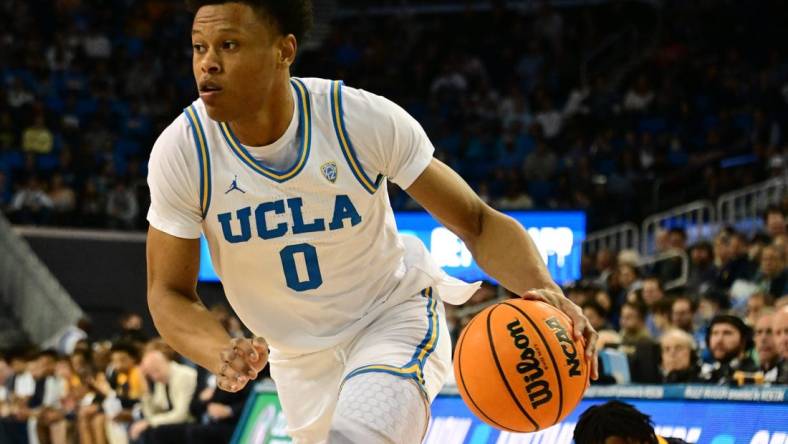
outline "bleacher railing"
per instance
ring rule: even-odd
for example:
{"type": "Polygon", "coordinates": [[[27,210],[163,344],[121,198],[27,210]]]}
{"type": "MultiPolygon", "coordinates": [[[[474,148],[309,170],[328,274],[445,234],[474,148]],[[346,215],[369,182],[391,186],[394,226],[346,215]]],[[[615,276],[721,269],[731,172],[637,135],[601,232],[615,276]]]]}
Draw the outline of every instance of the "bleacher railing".
{"type": "Polygon", "coordinates": [[[42,345],[50,342],[71,326],[75,325],[83,315],[82,311],[50,271],[39,259],[24,239],[14,232],[10,224],[2,214],[0,214],[0,257],[0,297],[4,298],[17,320],[33,342],[42,345]]]}
{"type": "Polygon", "coordinates": [[[720,224],[732,225],[742,230],[749,232],[755,231],[760,225],[760,217],[762,213],[769,205],[778,204],[788,188],[788,179],[785,175],[721,195],[717,203],[717,217],[720,224]]]}
{"type": "Polygon", "coordinates": [[[661,262],[678,260],[681,264],[680,269],[680,274],[672,279],[663,283],[663,288],[666,290],[671,290],[686,285],[689,277],[689,257],[685,251],[681,250],[672,249],[667,251],[656,254],[656,255],[644,257],[639,260],[638,265],[641,268],[647,268],[652,267],[661,262]]]}
{"type": "Polygon", "coordinates": [[[640,236],[638,226],[632,223],[626,223],[617,225],[589,234],[583,242],[583,249],[584,253],[594,253],[602,249],[609,249],[615,251],[630,249],[637,250],[640,245],[640,236]]]}
{"type": "Polygon", "coordinates": [[[650,255],[656,252],[655,239],[660,229],[667,229],[671,227],[681,227],[685,229],[690,243],[698,239],[710,237],[711,233],[709,230],[714,230],[716,221],[716,208],[709,200],[700,200],[649,216],[644,219],[641,230],[641,254],[650,255]]]}

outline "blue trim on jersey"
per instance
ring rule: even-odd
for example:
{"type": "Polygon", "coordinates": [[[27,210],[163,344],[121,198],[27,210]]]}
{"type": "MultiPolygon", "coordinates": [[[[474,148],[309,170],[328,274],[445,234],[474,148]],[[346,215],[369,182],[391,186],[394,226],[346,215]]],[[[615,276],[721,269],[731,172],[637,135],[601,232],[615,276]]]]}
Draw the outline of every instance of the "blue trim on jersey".
{"type": "Polygon", "coordinates": [[[383,179],[383,175],[379,174],[374,182],[367,175],[361,166],[345,125],[341,90],[343,83],[342,81],[333,81],[331,88],[331,100],[332,118],[336,135],[340,145],[343,155],[351,168],[352,173],[361,184],[363,188],[371,194],[375,193],[383,179]]]}
{"type": "Polygon", "coordinates": [[[210,206],[212,181],[211,183],[211,171],[210,158],[208,144],[203,127],[195,106],[193,105],[184,109],[184,114],[189,122],[195,142],[197,153],[199,167],[200,185],[200,205],[202,218],[205,219],[210,206]]]}
{"type": "Polygon", "coordinates": [[[298,118],[298,133],[302,141],[296,163],[289,170],[279,171],[268,167],[256,160],[240,142],[234,134],[228,124],[224,122],[219,123],[220,131],[231,150],[243,163],[256,172],[279,183],[284,182],[296,176],[305,167],[311,148],[312,125],[311,102],[309,93],[305,85],[300,80],[293,78],[290,83],[297,92],[298,118]]]}
{"type": "Polygon", "coordinates": [[[401,367],[382,364],[374,364],[361,367],[353,370],[343,379],[343,383],[349,379],[359,374],[373,372],[381,372],[388,373],[405,378],[414,379],[425,394],[423,368],[427,360],[436,347],[439,336],[439,321],[437,309],[437,301],[432,296],[432,288],[428,288],[420,292],[427,300],[427,314],[429,323],[427,332],[408,363],[401,367]]]}
{"type": "Polygon", "coordinates": [[[437,302],[432,296],[432,288],[428,288],[422,291],[422,295],[427,298],[427,314],[429,325],[428,330],[422,343],[418,346],[413,358],[419,362],[419,366],[422,370],[425,363],[434,350],[439,338],[440,329],[438,323],[437,302]]]}

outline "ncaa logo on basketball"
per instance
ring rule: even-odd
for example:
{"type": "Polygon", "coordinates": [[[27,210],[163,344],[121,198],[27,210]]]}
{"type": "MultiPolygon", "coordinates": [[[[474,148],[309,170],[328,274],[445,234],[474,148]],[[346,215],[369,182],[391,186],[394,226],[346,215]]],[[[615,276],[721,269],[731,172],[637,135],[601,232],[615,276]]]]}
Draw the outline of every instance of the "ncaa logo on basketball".
{"type": "Polygon", "coordinates": [[[551,317],[545,321],[548,327],[553,331],[561,346],[562,351],[566,359],[566,363],[569,368],[569,376],[581,376],[580,366],[580,362],[577,356],[577,351],[575,347],[574,342],[569,336],[566,330],[557,318],[551,317]]]}
{"type": "Polygon", "coordinates": [[[321,170],[325,178],[332,183],[335,183],[337,178],[337,167],[334,161],[324,163],[321,167],[321,170]]]}

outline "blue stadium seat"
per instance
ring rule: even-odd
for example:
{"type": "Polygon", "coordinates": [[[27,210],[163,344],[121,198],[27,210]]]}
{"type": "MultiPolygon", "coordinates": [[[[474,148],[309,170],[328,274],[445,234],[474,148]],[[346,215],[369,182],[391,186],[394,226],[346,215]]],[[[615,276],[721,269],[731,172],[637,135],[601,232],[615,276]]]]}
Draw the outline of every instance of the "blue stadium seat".
{"type": "Polygon", "coordinates": [[[607,348],[600,350],[599,355],[602,365],[604,375],[610,376],[614,377],[617,383],[622,384],[626,384],[631,382],[629,363],[626,354],[618,350],[607,348]]]}

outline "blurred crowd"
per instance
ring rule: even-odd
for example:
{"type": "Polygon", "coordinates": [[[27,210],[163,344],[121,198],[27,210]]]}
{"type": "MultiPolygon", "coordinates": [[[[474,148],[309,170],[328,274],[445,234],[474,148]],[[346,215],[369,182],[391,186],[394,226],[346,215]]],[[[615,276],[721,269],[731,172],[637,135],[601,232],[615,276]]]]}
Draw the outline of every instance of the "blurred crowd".
{"type": "MultiPolygon", "coordinates": [[[[487,201],[501,209],[554,208],[585,209],[591,230],[624,220],[635,220],[658,209],[697,198],[712,198],[724,191],[766,178],[785,166],[788,69],[784,23],[788,6],[782,1],[724,2],[666,1],[657,9],[645,2],[616,2],[561,8],[542,1],[526,16],[496,0],[484,11],[413,15],[349,15],[336,19],[327,38],[317,49],[303,51],[293,74],[344,79],[348,85],[382,94],[401,104],[421,122],[437,147],[437,156],[456,168],[487,201]]],[[[16,223],[142,229],[149,200],[145,180],[147,156],[156,136],[197,96],[190,68],[189,28],[192,20],[177,0],[37,1],[8,0],[0,9],[0,206],[16,223]]],[[[391,203],[399,209],[414,205],[406,195],[393,190],[391,203]]]]}
{"type": "MultiPolygon", "coordinates": [[[[10,444],[168,444],[229,442],[251,390],[251,385],[236,393],[229,393],[217,388],[215,378],[204,369],[182,359],[159,338],[148,338],[142,328],[142,317],[130,312],[122,317],[118,335],[110,340],[93,340],[82,330],[76,329],[63,338],[57,348],[40,351],[33,347],[14,349],[0,354],[0,442],[10,444]]],[[[224,306],[218,305],[211,309],[216,317],[234,337],[245,335],[240,323],[224,306]]]]}
{"type": "MultiPolygon", "coordinates": [[[[676,227],[658,232],[656,238],[657,250],[665,259],[643,267],[638,253],[632,250],[614,251],[603,249],[583,257],[583,279],[563,289],[568,297],[579,305],[599,335],[600,362],[602,373],[599,384],[630,383],[706,383],[738,386],[749,384],[788,384],[788,236],[785,209],[776,206],[768,208],[763,217],[763,231],[751,235],[728,227],[721,228],[711,241],[701,239],[688,246],[686,230],[676,227]],[[688,259],[688,269],[683,273],[681,255],[688,259]]],[[[447,306],[447,317],[455,341],[462,328],[481,307],[512,295],[499,288],[487,286],[468,303],[475,308],[447,306]]]]}

